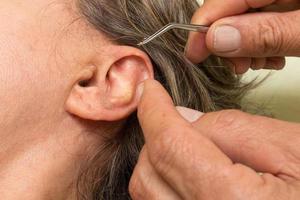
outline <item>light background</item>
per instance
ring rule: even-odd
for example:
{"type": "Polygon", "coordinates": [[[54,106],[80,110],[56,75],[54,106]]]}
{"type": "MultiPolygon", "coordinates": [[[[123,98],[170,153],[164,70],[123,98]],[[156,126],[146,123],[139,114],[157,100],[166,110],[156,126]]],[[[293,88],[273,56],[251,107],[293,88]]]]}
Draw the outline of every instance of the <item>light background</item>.
{"type": "MultiPolygon", "coordinates": [[[[263,109],[268,113],[270,113],[276,118],[284,120],[296,122],[300,122],[300,62],[300,58],[287,58],[287,64],[284,70],[275,72],[271,72],[270,77],[260,86],[249,94],[247,98],[251,102],[253,102],[263,109]]],[[[263,70],[257,71],[249,71],[246,75],[245,80],[250,80],[258,76],[258,77],[262,78],[267,75],[271,71],[263,70]]]]}

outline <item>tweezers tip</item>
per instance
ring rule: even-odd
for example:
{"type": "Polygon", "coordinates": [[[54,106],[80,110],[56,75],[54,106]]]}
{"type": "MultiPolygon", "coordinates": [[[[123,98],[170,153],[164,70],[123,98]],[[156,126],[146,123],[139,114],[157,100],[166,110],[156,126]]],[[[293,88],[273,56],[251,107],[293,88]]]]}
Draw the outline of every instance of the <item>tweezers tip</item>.
{"type": "Polygon", "coordinates": [[[147,38],[145,38],[145,39],[137,44],[138,46],[142,46],[150,42],[152,40],[148,41],[150,40],[147,38]]]}

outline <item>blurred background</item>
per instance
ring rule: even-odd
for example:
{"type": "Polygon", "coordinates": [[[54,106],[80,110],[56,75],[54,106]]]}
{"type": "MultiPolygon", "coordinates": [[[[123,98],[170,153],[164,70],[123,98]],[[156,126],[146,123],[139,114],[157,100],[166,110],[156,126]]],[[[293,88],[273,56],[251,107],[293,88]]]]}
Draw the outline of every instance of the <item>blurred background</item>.
{"type": "Polygon", "coordinates": [[[244,77],[244,81],[248,81],[258,77],[259,80],[270,74],[268,78],[257,88],[250,92],[246,98],[245,103],[247,107],[247,105],[255,107],[263,112],[271,115],[276,118],[288,121],[295,122],[300,122],[300,58],[287,58],[287,64],[285,68],[281,71],[274,71],[264,70],[254,71],[250,70],[244,77]]]}

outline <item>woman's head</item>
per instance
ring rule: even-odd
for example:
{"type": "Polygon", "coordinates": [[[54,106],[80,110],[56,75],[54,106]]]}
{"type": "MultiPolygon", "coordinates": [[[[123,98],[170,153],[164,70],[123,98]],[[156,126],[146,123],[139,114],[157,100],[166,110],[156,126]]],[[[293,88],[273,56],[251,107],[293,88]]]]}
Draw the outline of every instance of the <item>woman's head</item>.
{"type": "MultiPolygon", "coordinates": [[[[47,143],[50,149],[59,149],[65,152],[78,153],[90,158],[86,165],[80,165],[83,169],[78,181],[78,188],[81,198],[98,199],[119,199],[128,198],[127,185],[139,152],[143,144],[143,137],[135,113],[139,97],[138,87],[141,82],[155,76],[167,89],[177,105],[189,107],[206,112],[227,108],[240,108],[240,100],[248,86],[242,86],[239,79],[227,68],[209,68],[213,65],[221,65],[220,60],[212,57],[203,63],[196,65],[189,62],[184,56],[184,48],[188,32],[178,30],[170,32],[140,49],[136,44],[169,22],[188,23],[197,7],[196,0],[54,0],[37,0],[33,1],[5,0],[0,3],[0,53],[1,60],[0,67],[0,132],[10,136],[6,141],[7,145],[16,143],[16,139],[26,149],[36,144],[47,143]],[[59,138],[62,148],[55,143],[49,143],[50,138],[59,138]],[[87,146],[93,146],[92,150],[87,151],[87,146]]],[[[81,157],[76,160],[79,165],[86,161],[81,157]]],[[[78,174],[74,172],[74,177],[78,174]]]]}

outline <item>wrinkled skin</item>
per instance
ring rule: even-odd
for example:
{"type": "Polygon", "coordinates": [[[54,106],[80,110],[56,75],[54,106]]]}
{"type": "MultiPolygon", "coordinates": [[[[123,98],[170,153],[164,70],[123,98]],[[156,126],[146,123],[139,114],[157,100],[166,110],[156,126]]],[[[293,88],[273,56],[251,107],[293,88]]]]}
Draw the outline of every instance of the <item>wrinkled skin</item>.
{"type": "Polygon", "coordinates": [[[219,200],[236,200],[240,199],[263,200],[283,199],[290,200],[300,199],[300,125],[248,114],[232,110],[204,114],[196,122],[194,116],[201,116],[198,112],[180,108],[178,112],[168,94],[160,84],[154,81],[148,81],[145,85],[143,94],[138,113],[145,137],[146,142],[131,180],[129,189],[133,199],[177,200],[182,199],[196,200],[200,199],[219,200]],[[159,99],[160,103],[156,103],[159,99]]]}
{"type": "Polygon", "coordinates": [[[222,1],[216,0],[205,0],[204,4],[195,14],[191,22],[197,24],[212,25],[207,34],[191,33],[186,49],[187,58],[196,63],[203,61],[211,53],[218,55],[225,58],[225,63],[234,69],[237,74],[243,74],[250,68],[256,70],[264,68],[278,70],[283,68],[285,64],[284,56],[300,56],[300,41],[299,37],[300,31],[300,2],[297,0],[226,0],[222,1]],[[255,10],[259,9],[261,12],[247,13],[249,9],[255,10]],[[225,29],[220,29],[220,27],[225,27],[225,29]]]}
{"type": "MultiPolygon", "coordinates": [[[[144,87],[144,92],[138,110],[139,119],[143,130],[146,142],[131,180],[129,189],[133,199],[177,200],[183,199],[194,200],[236,200],[240,199],[263,200],[283,199],[290,200],[300,199],[300,125],[259,116],[252,115],[233,110],[205,114],[185,108],[175,108],[171,99],[162,86],[154,81],[148,81],[144,87]]],[[[204,4],[194,15],[192,23],[212,26],[207,34],[191,33],[186,48],[186,55],[192,62],[197,63],[202,61],[211,53],[224,57],[227,63],[238,74],[245,73],[249,68],[256,69],[283,69],[285,62],[284,56],[300,56],[300,22],[299,0],[205,0],[204,4]],[[250,9],[258,9],[262,12],[246,13],[250,9]],[[225,32],[220,31],[219,27],[225,26],[225,32]],[[222,37],[217,39],[218,30],[222,37]]]]}

